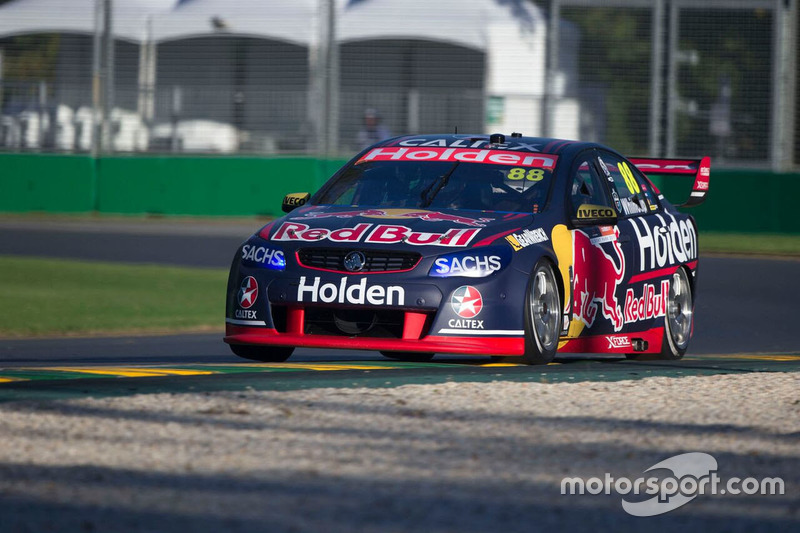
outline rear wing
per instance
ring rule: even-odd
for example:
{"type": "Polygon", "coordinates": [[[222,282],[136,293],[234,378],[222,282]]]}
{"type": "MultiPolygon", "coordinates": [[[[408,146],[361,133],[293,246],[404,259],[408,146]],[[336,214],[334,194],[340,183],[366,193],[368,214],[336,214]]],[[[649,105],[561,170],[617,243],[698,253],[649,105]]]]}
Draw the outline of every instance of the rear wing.
{"type": "Polygon", "coordinates": [[[704,201],[709,188],[710,176],[710,157],[705,157],[697,160],[673,159],[631,158],[630,162],[647,175],[692,175],[696,178],[689,198],[684,204],[675,204],[681,207],[692,207],[700,204],[704,201]]]}

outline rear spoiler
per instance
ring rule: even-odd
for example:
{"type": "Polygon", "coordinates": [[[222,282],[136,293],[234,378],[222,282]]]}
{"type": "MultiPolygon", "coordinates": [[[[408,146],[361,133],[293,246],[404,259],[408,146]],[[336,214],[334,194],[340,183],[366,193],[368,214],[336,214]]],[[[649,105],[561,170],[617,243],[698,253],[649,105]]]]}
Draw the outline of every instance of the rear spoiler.
{"type": "Polygon", "coordinates": [[[679,207],[692,207],[700,204],[704,201],[709,188],[710,176],[710,157],[705,157],[697,160],[673,159],[631,158],[630,162],[647,175],[692,175],[696,178],[689,198],[684,204],[678,204],[679,207]]]}

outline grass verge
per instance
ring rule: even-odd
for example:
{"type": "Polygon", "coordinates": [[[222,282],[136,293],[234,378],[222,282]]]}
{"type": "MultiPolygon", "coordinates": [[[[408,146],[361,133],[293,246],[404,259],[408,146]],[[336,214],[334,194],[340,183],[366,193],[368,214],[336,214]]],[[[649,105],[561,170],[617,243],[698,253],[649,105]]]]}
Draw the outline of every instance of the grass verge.
{"type": "Polygon", "coordinates": [[[205,329],[219,331],[223,328],[224,308],[227,272],[222,269],[207,269],[146,265],[127,265],[86,261],[0,256],[0,336],[6,337],[161,332],[174,332],[205,329]]]}
{"type": "Polygon", "coordinates": [[[701,232],[699,236],[699,246],[701,254],[706,253],[719,253],[786,256],[800,257],[800,235],[780,234],[749,234],[733,233],[701,232]]]}

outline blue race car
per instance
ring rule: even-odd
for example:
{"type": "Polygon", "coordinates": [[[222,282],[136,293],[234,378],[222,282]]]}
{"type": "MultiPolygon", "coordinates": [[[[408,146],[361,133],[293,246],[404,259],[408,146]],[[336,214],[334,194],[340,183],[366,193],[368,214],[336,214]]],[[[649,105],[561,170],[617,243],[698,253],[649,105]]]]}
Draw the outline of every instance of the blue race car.
{"type": "Polygon", "coordinates": [[[289,194],[282,203],[286,215],[266,225],[239,248],[231,267],[227,290],[225,341],[238,356],[263,361],[285,361],[296,347],[378,350],[386,356],[403,360],[427,360],[437,353],[491,355],[531,364],[548,363],[559,352],[617,353],[633,357],[680,358],[686,352],[692,332],[698,258],[697,229],[693,218],[676,210],[644,174],[686,174],[696,178],[687,206],[702,203],[709,187],[709,160],[627,159],[602,144],[512,135],[415,135],[389,139],[364,150],[339,170],[318,192],[289,194]]]}

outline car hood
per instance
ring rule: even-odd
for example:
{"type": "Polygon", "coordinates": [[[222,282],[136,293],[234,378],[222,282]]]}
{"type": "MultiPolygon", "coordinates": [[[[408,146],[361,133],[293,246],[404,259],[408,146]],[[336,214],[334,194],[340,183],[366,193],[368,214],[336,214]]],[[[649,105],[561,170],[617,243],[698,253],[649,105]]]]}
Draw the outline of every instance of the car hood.
{"type": "Polygon", "coordinates": [[[461,249],[489,244],[498,238],[531,225],[533,221],[533,215],[517,213],[439,209],[359,208],[336,206],[306,206],[295,210],[267,226],[260,232],[260,236],[282,246],[299,245],[364,247],[410,246],[420,251],[431,252],[450,249],[461,249]]]}

